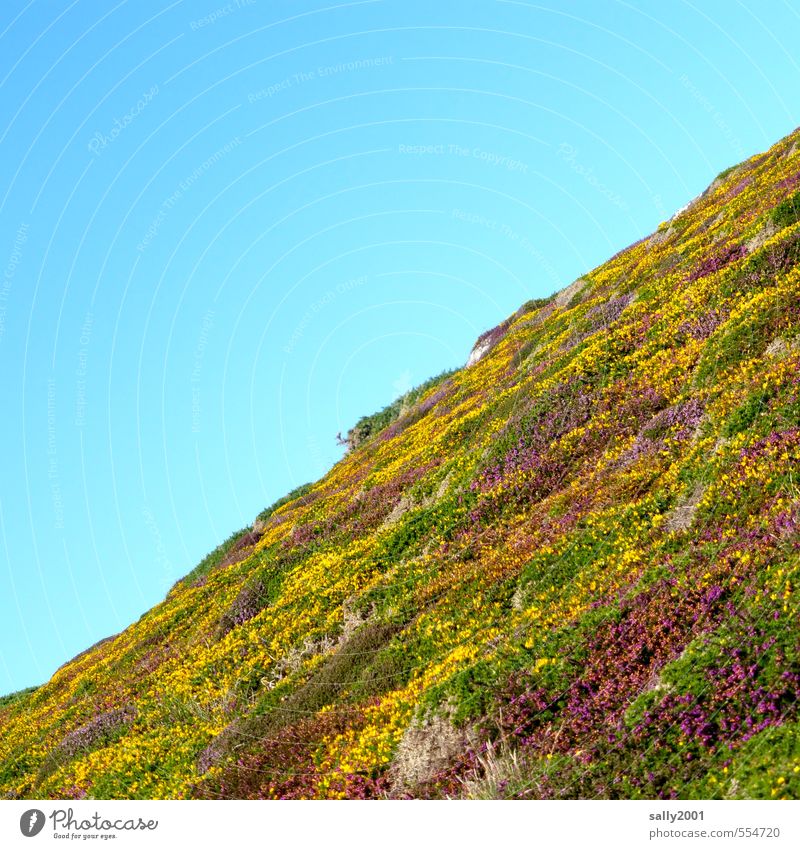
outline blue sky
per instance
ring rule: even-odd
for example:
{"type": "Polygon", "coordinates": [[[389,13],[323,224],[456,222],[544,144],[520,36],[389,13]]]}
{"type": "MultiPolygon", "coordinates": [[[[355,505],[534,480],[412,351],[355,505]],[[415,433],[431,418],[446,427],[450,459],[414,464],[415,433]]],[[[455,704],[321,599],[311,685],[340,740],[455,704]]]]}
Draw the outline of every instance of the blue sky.
{"type": "Polygon", "coordinates": [[[335,434],[434,373],[463,364],[475,338],[530,298],[549,294],[650,231],[702,190],[724,168],[769,146],[798,125],[800,15],[788,2],[420,2],[122,1],[4,0],[0,16],[0,353],[2,464],[0,479],[0,693],[43,682],[57,666],[102,637],[119,631],[152,605],[211,548],[292,487],[320,476],[341,455],[335,434]]]}

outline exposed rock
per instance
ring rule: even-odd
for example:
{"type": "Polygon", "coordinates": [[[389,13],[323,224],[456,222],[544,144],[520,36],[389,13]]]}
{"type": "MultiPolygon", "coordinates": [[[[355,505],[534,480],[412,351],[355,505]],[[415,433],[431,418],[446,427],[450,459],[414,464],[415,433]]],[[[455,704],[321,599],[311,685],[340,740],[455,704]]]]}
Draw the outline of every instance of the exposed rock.
{"type": "Polygon", "coordinates": [[[408,511],[414,507],[414,501],[409,495],[402,495],[392,510],[386,517],[381,526],[383,528],[389,527],[397,523],[408,511]]]}
{"type": "Polygon", "coordinates": [[[440,771],[447,767],[464,748],[467,742],[467,735],[453,726],[449,720],[441,715],[428,718],[421,722],[417,720],[413,721],[402,737],[389,772],[390,776],[393,781],[393,795],[400,795],[417,785],[430,780],[440,771]]]}
{"type": "Polygon", "coordinates": [[[758,250],[777,232],[777,228],[771,218],[766,223],[751,239],[744,243],[747,253],[752,253],[758,250]]]}
{"type": "Polygon", "coordinates": [[[505,321],[479,336],[469,356],[466,367],[472,366],[478,362],[503,339],[508,331],[509,321],[505,321]]]}
{"type": "Polygon", "coordinates": [[[353,609],[353,603],[357,600],[357,596],[351,596],[342,603],[343,620],[342,633],[339,642],[340,646],[345,644],[360,626],[364,624],[366,620],[358,611],[353,609]]]}
{"type": "Polygon", "coordinates": [[[443,498],[449,485],[452,476],[450,472],[442,480],[434,493],[417,501],[409,494],[402,495],[391,511],[386,517],[382,523],[380,528],[387,528],[397,523],[408,511],[418,507],[428,507],[434,504],[443,498]]]}
{"type": "Polygon", "coordinates": [[[669,226],[667,227],[663,227],[656,231],[649,239],[647,243],[647,247],[653,247],[662,244],[670,239],[677,232],[673,226],[669,226]]]}
{"type": "Polygon", "coordinates": [[[689,495],[680,500],[676,506],[667,515],[665,523],[665,529],[669,532],[678,532],[687,530],[691,525],[693,521],[695,513],[705,491],[705,486],[699,483],[697,483],[689,495]]]}
{"type": "Polygon", "coordinates": [[[712,454],[717,454],[728,444],[729,440],[727,437],[721,436],[717,438],[712,449],[712,454]]]}
{"type": "Polygon", "coordinates": [[[723,210],[716,215],[706,220],[700,229],[704,232],[720,225],[725,221],[726,215],[723,210]]]}
{"type": "Polygon", "coordinates": [[[780,359],[786,356],[790,350],[790,345],[783,338],[778,337],[769,344],[765,350],[766,355],[773,358],[780,359]]]}
{"type": "Polygon", "coordinates": [[[553,300],[554,306],[563,308],[567,306],[575,295],[576,295],[588,285],[588,281],[583,278],[578,278],[572,283],[557,293],[553,300]]]}
{"type": "Polygon", "coordinates": [[[786,340],[782,337],[778,337],[769,344],[765,351],[765,355],[778,359],[782,359],[800,351],[800,336],[786,340]]]}
{"type": "Polygon", "coordinates": [[[425,505],[428,506],[431,504],[435,503],[442,499],[446,493],[452,477],[452,472],[449,472],[441,481],[435,493],[429,498],[425,500],[425,505]]]}
{"type": "Polygon", "coordinates": [[[346,611],[342,637],[337,641],[332,637],[326,634],[316,640],[308,638],[301,645],[292,647],[286,654],[275,663],[269,674],[261,679],[260,684],[268,689],[272,689],[286,677],[298,672],[306,660],[318,654],[326,654],[337,646],[341,646],[346,640],[344,630],[351,634],[357,629],[361,621],[356,614],[349,626],[346,611]]]}
{"type": "Polygon", "coordinates": [[[525,608],[527,600],[527,595],[526,588],[518,582],[512,597],[512,609],[519,612],[525,608]]]}
{"type": "Polygon", "coordinates": [[[482,342],[476,343],[469,355],[466,365],[469,367],[477,363],[490,350],[491,346],[490,342],[487,339],[482,342]]]}
{"type": "MultiPolygon", "coordinates": [[[[721,177],[716,177],[706,190],[702,193],[701,197],[707,196],[712,194],[726,181],[721,177]]],[[[691,206],[693,202],[691,202],[676,213],[674,217],[676,217],[691,206]]],[[[733,174],[736,169],[732,169],[726,176],[733,174]]]]}

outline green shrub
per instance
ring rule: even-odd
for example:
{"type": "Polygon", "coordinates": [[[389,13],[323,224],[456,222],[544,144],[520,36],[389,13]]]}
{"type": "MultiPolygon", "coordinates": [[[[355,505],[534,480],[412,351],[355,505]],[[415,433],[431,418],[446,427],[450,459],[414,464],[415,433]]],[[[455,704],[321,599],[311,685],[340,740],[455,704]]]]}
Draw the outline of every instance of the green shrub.
{"type": "Polygon", "coordinates": [[[800,771],[796,770],[800,762],[800,726],[796,723],[788,723],[782,726],[767,728],[749,739],[734,756],[728,770],[730,781],[728,798],[747,799],[768,799],[778,797],[797,799],[800,795],[800,771]]]}
{"type": "Polygon", "coordinates": [[[717,175],[716,180],[724,180],[731,175],[740,167],[741,163],[738,163],[725,169],[717,175]]]}
{"type": "Polygon", "coordinates": [[[696,374],[697,386],[713,386],[726,373],[744,361],[762,355],[768,344],[783,332],[791,319],[789,310],[792,305],[787,294],[776,297],[759,310],[746,312],[735,320],[722,325],[715,335],[708,341],[698,364],[696,374]]]}
{"type": "Polygon", "coordinates": [[[766,390],[758,390],[749,396],[743,404],[732,412],[726,421],[722,429],[723,436],[729,438],[750,428],[765,407],[770,397],[770,392],[766,390]]]}
{"type": "Polygon", "coordinates": [[[29,695],[36,691],[37,687],[32,687],[24,689],[0,697],[0,709],[2,709],[25,699],[29,695]]]}
{"type": "Polygon", "coordinates": [[[442,383],[456,372],[456,370],[445,371],[430,379],[401,396],[378,412],[361,418],[341,442],[354,449],[387,427],[399,418],[404,410],[409,407],[431,389],[442,383]]]}
{"type": "Polygon", "coordinates": [[[799,192],[786,199],[773,210],[772,219],[775,225],[781,229],[788,227],[800,221],[800,192],[799,192]]]}
{"type": "Polygon", "coordinates": [[[410,665],[410,657],[406,646],[398,640],[394,640],[387,646],[379,650],[361,672],[357,682],[351,689],[350,695],[353,701],[360,701],[380,695],[386,692],[403,686],[408,682],[414,670],[414,666],[410,665]]]}
{"type": "Polygon", "coordinates": [[[84,678],[78,685],[75,690],[74,697],[76,700],[92,694],[96,688],[95,682],[89,678],[84,678]]]}
{"type": "Polygon", "coordinates": [[[536,311],[552,302],[555,297],[555,293],[547,297],[531,299],[524,303],[515,313],[515,318],[519,318],[526,314],[536,311]]]}

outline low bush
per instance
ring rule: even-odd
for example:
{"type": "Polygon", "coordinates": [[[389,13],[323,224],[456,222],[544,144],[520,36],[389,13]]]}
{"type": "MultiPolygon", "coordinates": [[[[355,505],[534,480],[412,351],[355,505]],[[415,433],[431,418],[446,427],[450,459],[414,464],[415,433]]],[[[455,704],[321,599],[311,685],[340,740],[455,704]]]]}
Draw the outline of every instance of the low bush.
{"type": "Polygon", "coordinates": [[[792,225],[800,221],[800,191],[785,200],[775,208],[772,214],[772,221],[780,228],[784,228],[792,225]]]}

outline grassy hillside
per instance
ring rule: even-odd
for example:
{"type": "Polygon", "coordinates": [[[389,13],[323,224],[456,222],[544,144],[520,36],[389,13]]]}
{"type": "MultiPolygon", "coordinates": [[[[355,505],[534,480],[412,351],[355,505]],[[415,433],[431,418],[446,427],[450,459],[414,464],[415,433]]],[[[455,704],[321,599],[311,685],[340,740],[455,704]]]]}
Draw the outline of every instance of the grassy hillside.
{"type": "Polygon", "coordinates": [[[0,703],[0,793],[9,798],[269,797],[766,798],[799,798],[800,580],[800,161],[799,132],[721,176],[689,208],[552,299],[532,302],[482,338],[483,358],[424,390],[400,408],[369,419],[369,433],[323,479],[264,513],[256,525],[226,543],[134,625],[64,666],[40,689],[0,703]]]}

